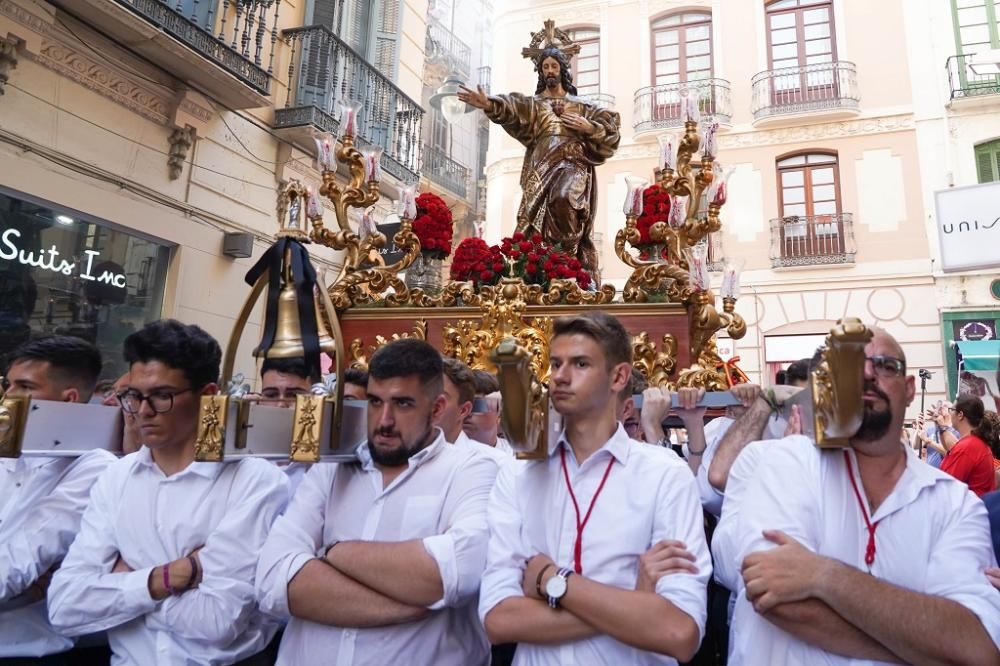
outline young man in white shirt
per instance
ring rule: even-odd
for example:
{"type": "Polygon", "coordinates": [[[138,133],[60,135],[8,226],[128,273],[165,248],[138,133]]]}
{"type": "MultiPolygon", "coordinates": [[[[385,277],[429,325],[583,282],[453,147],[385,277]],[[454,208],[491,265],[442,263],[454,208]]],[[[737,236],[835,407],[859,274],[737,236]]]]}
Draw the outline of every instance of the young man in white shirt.
{"type": "MultiPolygon", "coordinates": [[[[115,457],[105,450],[95,450],[77,458],[22,456],[16,459],[0,458],[0,661],[6,658],[40,657],[65,652],[73,646],[73,640],[55,630],[49,623],[45,597],[51,574],[63,559],[80,526],[80,521],[94,482],[115,457]]],[[[72,336],[52,336],[27,343],[11,353],[4,387],[8,395],[30,395],[33,399],[84,403],[90,400],[102,366],[100,353],[90,342],[72,336]]]]}
{"type": "Polygon", "coordinates": [[[703,531],[700,504],[692,475],[683,462],[657,446],[637,446],[617,420],[617,397],[630,379],[632,339],[617,319],[600,312],[556,320],[550,347],[550,400],[564,420],[564,434],[550,443],[547,459],[502,468],[489,502],[490,547],[480,595],[480,614],[492,643],[518,642],[515,664],[669,664],[689,660],[698,648],[705,622],[705,585],[712,571],[703,531]]]}
{"type": "Polygon", "coordinates": [[[468,448],[481,455],[485,455],[500,463],[513,459],[494,447],[467,435],[464,428],[466,420],[471,415],[476,394],[475,378],[471,369],[463,362],[455,358],[443,357],[443,394],[445,398],[445,406],[435,424],[443,430],[446,441],[461,448],[468,448]]]}
{"type": "Polygon", "coordinates": [[[731,511],[727,497],[718,531],[732,531],[713,545],[716,559],[741,572],[743,583],[734,614],[731,664],[864,664],[875,662],[1000,664],[1000,593],[990,586],[983,572],[995,563],[985,507],[965,486],[921,461],[900,440],[906,406],[914,399],[914,377],[906,375],[905,357],[897,341],[879,329],[866,348],[863,422],[847,449],[820,450],[800,434],[771,442],[738,495],[738,512],[731,511]]]}
{"type": "Polygon", "coordinates": [[[499,382],[494,374],[483,370],[472,370],[475,386],[475,397],[477,401],[482,401],[478,409],[474,406],[473,410],[464,420],[463,427],[464,433],[472,439],[492,447],[513,459],[516,455],[509,443],[505,440],[500,431],[500,418],[501,398],[499,382]]]}
{"type": "Polygon", "coordinates": [[[262,609],[277,616],[290,616],[280,647],[277,663],[285,666],[406,664],[477,665],[488,663],[489,649],[476,616],[475,601],[484,564],[488,532],[485,520],[486,503],[499,465],[469,449],[448,444],[440,428],[432,425],[445,408],[441,354],[420,340],[402,339],[381,347],[370,359],[368,387],[368,443],[358,448],[361,463],[314,464],[308,472],[284,516],[277,521],[261,553],[257,576],[257,591],[262,609]]]}
{"type": "Polygon", "coordinates": [[[114,664],[235,664],[262,651],[274,635],[278,625],[256,610],[253,576],[259,550],[271,524],[287,503],[287,480],[275,466],[257,458],[228,463],[194,462],[200,396],[217,392],[221,351],[217,342],[202,329],[168,319],[151,323],[125,339],[125,357],[130,365],[129,389],[120,396],[123,409],[136,415],[143,448],[111,465],[96,483],[79,533],[49,589],[49,613],[53,625],[71,635],[107,630],[114,664]]]}

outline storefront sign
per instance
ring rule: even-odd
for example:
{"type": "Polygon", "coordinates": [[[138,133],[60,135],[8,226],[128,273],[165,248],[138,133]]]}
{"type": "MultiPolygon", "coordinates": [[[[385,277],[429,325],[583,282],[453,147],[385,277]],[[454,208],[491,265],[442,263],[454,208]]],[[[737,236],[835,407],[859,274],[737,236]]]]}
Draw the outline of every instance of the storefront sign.
{"type": "Polygon", "coordinates": [[[988,183],[974,186],[952,188],[936,192],[936,199],[938,234],[940,241],[942,268],[945,272],[1000,267],[1000,254],[996,250],[1000,245],[1000,183],[988,183]]]}
{"type": "MultiPolygon", "coordinates": [[[[73,275],[77,270],[77,263],[60,258],[61,254],[54,243],[49,249],[27,250],[18,247],[17,241],[22,235],[18,229],[8,228],[0,236],[0,259],[19,262],[24,265],[42,269],[68,276],[73,275]]],[[[124,274],[108,270],[95,270],[95,259],[101,254],[93,250],[84,250],[87,257],[79,276],[83,279],[106,284],[122,289],[127,288],[127,280],[124,274]]]]}
{"type": "Polygon", "coordinates": [[[398,221],[393,223],[386,223],[377,225],[377,230],[386,236],[386,243],[379,251],[386,265],[391,265],[400,261],[405,255],[405,251],[397,246],[393,240],[394,236],[399,230],[401,225],[398,221]]]}
{"type": "Polygon", "coordinates": [[[981,341],[992,340],[996,338],[996,324],[994,319],[970,319],[966,320],[952,320],[953,332],[953,339],[963,341],[981,341]]]}

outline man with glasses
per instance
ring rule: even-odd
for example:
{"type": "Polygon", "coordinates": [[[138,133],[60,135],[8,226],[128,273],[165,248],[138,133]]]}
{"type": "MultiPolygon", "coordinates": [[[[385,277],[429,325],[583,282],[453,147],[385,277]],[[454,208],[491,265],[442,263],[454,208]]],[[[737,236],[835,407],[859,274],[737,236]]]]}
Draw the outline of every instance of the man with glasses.
{"type": "MultiPolygon", "coordinates": [[[[900,442],[905,410],[915,396],[915,378],[906,374],[905,355],[895,339],[878,329],[865,350],[863,422],[847,448],[821,450],[800,434],[765,444],[764,457],[737,496],[728,494],[712,549],[721,565],[740,572],[741,583],[733,621],[733,664],[845,664],[860,660],[912,663],[1000,663],[1000,592],[990,586],[983,572],[995,564],[985,507],[964,485],[919,460],[914,451],[900,442]]],[[[732,470],[736,476],[742,455],[732,470]]]]}
{"type": "Polygon", "coordinates": [[[111,465],[96,483],[81,528],[49,590],[49,615],[54,626],[71,635],[107,630],[115,663],[144,664],[202,663],[228,664],[248,659],[266,648],[278,625],[256,611],[253,588],[257,555],[270,526],[287,502],[287,481],[276,467],[258,458],[226,463],[194,462],[200,396],[217,393],[221,352],[218,343],[201,328],[167,319],[149,324],[125,340],[125,357],[130,365],[129,387],[119,396],[123,409],[136,416],[143,448],[111,465]]]}
{"type": "MultiPolygon", "coordinates": [[[[66,652],[75,642],[54,629],[49,622],[45,596],[51,574],[65,556],[76,534],[94,482],[115,457],[106,451],[97,449],[77,458],[23,456],[16,459],[0,458],[0,663],[9,658],[38,657],[66,652]]],[[[94,391],[102,364],[99,351],[90,342],[71,336],[52,336],[27,343],[10,354],[4,386],[7,395],[28,395],[35,400],[88,402],[94,391]]]]}

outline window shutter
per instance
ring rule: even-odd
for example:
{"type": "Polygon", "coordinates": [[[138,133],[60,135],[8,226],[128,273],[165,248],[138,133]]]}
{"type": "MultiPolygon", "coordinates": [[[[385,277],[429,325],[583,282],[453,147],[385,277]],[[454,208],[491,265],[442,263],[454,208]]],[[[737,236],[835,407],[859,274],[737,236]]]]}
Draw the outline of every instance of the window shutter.
{"type": "Polygon", "coordinates": [[[345,0],[314,0],[311,19],[307,20],[307,25],[321,25],[328,28],[335,34],[340,35],[342,28],[342,24],[345,0]]]}
{"type": "Polygon", "coordinates": [[[351,6],[350,11],[349,35],[344,39],[355,51],[364,56],[368,55],[371,9],[370,0],[349,0],[351,6]]]}
{"type": "Polygon", "coordinates": [[[400,0],[385,0],[378,5],[375,41],[371,61],[377,69],[395,82],[398,69],[398,48],[400,28],[400,0]]]}
{"type": "Polygon", "coordinates": [[[979,183],[985,183],[1000,180],[1000,139],[976,146],[975,151],[978,179],[979,183]]]}

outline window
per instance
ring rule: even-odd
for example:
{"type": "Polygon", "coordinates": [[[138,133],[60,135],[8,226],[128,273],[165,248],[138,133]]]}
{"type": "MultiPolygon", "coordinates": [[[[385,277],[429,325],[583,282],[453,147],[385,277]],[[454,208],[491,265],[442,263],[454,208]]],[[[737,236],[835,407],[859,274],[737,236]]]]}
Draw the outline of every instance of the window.
{"type": "Polygon", "coordinates": [[[844,251],[838,161],[835,153],[804,153],[785,157],[777,161],[777,176],[779,188],[780,234],[782,256],[809,256],[839,254],[844,251]]]}
{"type": "Polygon", "coordinates": [[[652,76],[654,85],[682,84],[712,78],[711,14],[707,12],[686,12],[662,17],[651,24],[652,38],[652,76]]]}
{"type": "Polygon", "coordinates": [[[450,154],[449,131],[449,124],[439,110],[432,109],[430,113],[431,123],[431,147],[446,155],[450,154]]]}
{"type": "Polygon", "coordinates": [[[979,183],[984,183],[1000,181],[1000,139],[980,144],[975,147],[975,156],[979,183]]]}
{"type": "Polygon", "coordinates": [[[41,336],[56,334],[79,336],[97,345],[105,362],[101,378],[116,379],[128,369],[122,354],[122,344],[126,336],[149,322],[160,318],[167,267],[170,251],[168,246],[68,214],[0,190],[0,356],[4,356],[22,343],[41,336]]]}
{"type": "Polygon", "coordinates": [[[796,68],[804,71],[796,74],[775,77],[772,83],[772,89],[776,104],[787,103],[790,95],[797,99],[796,91],[808,91],[807,97],[818,95],[836,97],[833,93],[823,93],[835,87],[837,82],[833,66],[814,68],[810,71],[804,68],[832,63],[837,60],[832,5],[831,0],[779,0],[766,5],[768,44],[768,57],[771,70],[796,68]]]}
{"type": "Polygon", "coordinates": [[[571,71],[573,75],[573,81],[578,90],[580,96],[596,94],[600,92],[600,34],[598,28],[574,28],[566,31],[572,40],[581,47],[580,53],[573,57],[571,63],[571,71]]]}
{"type": "Polygon", "coordinates": [[[1000,18],[997,14],[998,9],[994,0],[952,0],[956,41],[960,54],[969,55],[979,52],[1000,47],[1000,18]]]}

